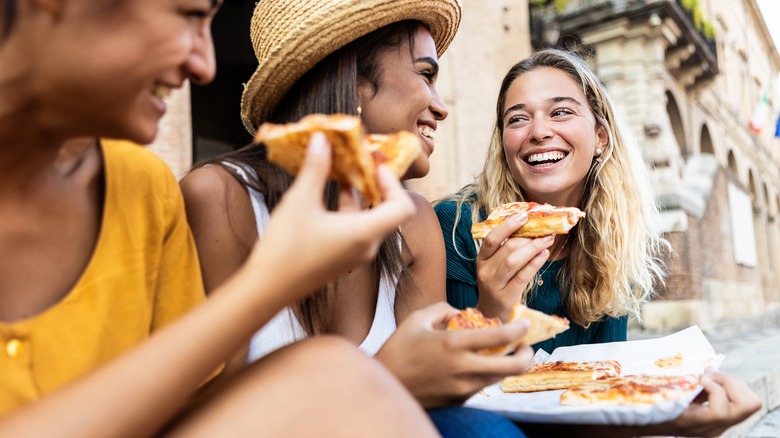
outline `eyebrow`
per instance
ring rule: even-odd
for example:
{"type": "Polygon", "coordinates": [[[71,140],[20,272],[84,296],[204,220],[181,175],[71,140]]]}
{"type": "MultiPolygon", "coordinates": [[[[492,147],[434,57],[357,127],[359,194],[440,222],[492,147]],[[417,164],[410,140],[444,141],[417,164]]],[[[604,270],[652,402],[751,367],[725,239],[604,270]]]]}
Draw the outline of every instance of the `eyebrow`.
{"type": "MultiPolygon", "coordinates": [[[[571,102],[581,107],[584,106],[578,100],[572,97],[564,96],[558,96],[556,97],[549,98],[545,101],[556,103],[567,101],[565,102],[571,102]]],[[[512,111],[524,109],[526,105],[523,102],[518,104],[514,105],[509,108],[504,112],[503,116],[506,117],[507,114],[512,111]]]]}
{"type": "Polygon", "coordinates": [[[434,58],[430,57],[422,57],[414,60],[414,63],[423,62],[430,64],[433,69],[434,76],[438,73],[439,69],[439,65],[437,61],[434,58]]]}

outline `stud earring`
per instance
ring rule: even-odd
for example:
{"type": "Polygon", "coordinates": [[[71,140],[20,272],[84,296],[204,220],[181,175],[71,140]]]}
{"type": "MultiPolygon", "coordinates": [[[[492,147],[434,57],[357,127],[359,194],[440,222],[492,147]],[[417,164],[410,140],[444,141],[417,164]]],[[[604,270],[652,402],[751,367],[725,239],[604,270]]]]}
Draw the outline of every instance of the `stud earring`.
{"type": "Polygon", "coordinates": [[[599,147],[600,148],[596,148],[595,151],[596,155],[599,156],[603,153],[603,148],[599,147]]]}
{"type": "Polygon", "coordinates": [[[362,115],[362,106],[359,105],[357,108],[357,115],[360,116],[362,115]]]}

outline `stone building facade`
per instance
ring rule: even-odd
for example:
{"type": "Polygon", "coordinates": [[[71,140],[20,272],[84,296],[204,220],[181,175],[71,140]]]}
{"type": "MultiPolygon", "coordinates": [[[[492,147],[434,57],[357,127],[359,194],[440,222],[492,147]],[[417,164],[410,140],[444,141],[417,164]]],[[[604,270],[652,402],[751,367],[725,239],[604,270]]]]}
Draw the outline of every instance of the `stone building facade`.
{"type": "MultiPolygon", "coordinates": [[[[676,253],[668,262],[671,275],[655,300],[644,308],[643,322],[648,329],[675,329],[695,323],[705,326],[719,320],[755,315],[780,303],[780,140],[773,139],[775,118],[780,110],[780,84],[769,89],[780,71],[780,58],[754,0],[711,0],[694,2],[681,0],[570,0],[532,8],[527,0],[465,0],[462,27],[442,60],[438,89],[449,108],[449,118],[439,125],[430,175],[407,185],[432,200],[461,188],[480,171],[495,118],[494,106],[501,79],[511,65],[529,55],[535,46],[564,45],[590,54],[588,60],[609,89],[644,150],[663,211],[663,226],[676,253]],[[767,95],[769,108],[761,121],[765,128],[756,135],[749,126],[754,109],[763,95],[767,95]],[[699,4],[695,13],[682,7],[699,4]]],[[[225,3],[214,28],[221,77],[226,79],[208,87],[175,93],[155,148],[180,176],[194,159],[214,151],[238,147],[248,140],[238,121],[239,82],[254,69],[248,39],[241,43],[253,2],[225,3]]]]}
{"type": "Polygon", "coordinates": [[[774,124],[780,108],[780,90],[772,83],[780,72],[780,58],[754,0],[693,2],[666,0],[570,0],[562,10],[540,9],[533,11],[532,28],[557,28],[552,38],[539,32],[534,34],[535,45],[568,45],[592,54],[589,61],[612,94],[642,146],[653,173],[653,181],[663,212],[663,226],[676,254],[668,261],[671,275],[665,286],[659,288],[659,299],[644,307],[644,324],[651,329],[676,329],[696,322],[704,326],[723,319],[753,316],[780,303],[780,216],[780,141],[774,138],[774,124]],[[751,130],[751,119],[763,95],[767,95],[769,108],[757,122],[765,127],[758,133],[751,130]]]}

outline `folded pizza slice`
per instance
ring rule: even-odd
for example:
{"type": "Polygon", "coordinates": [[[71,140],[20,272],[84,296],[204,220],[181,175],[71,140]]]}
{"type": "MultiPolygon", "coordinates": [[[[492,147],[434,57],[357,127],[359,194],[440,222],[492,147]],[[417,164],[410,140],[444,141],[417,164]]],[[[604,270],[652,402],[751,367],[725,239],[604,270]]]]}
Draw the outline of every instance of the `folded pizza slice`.
{"type": "Polygon", "coordinates": [[[401,131],[391,134],[370,134],[365,137],[364,144],[366,148],[371,154],[375,163],[384,165],[396,175],[399,179],[402,178],[413,162],[421,152],[421,148],[420,141],[417,135],[407,131],[401,131]]]}
{"type": "Polygon", "coordinates": [[[473,224],[471,230],[474,239],[481,239],[485,237],[496,227],[502,223],[509,217],[524,211],[528,213],[528,221],[511,236],[518,237],[534,238],[554,234],[566,234],[577,224],[580,219],[585,217],[585,213],[575,207],[558,207],[547,204],[540,204],[533,202],[514,202],[505,204],[492,208],[486,220],[482,222],[473,224]]]}
{"type": "Polygon", "coordinates": [[[674,376],[642,375],[631,375],[612,378],[602,379],[570,388],[561,394],[560,401],[562,405],[573,406],[584,406],[647,405],[654,404],[668,400],[676,400],[684,397],[699,388],[699,380],[697,376],[690,375],[674,376]]]}
{"type": "MultiPolygon", "coordinates": [[[[569,322],[566,318],[562,318],[554,315],[548,315],[542,312],[531,309],[522,304],[518,304],[513,307],[510,323],[526,317],[530,323],[528,330],[523,336],[507,345],[481,350],[481,353],[493,355],[502,355],[510,353],[516,350],[518,346],[522,344],[531,345],[553,337],[569,328],[569,322]]],[[[466,308],[448,320],[447,325],[447,330],[478,329],[501,326],[501,319],[485,317],[477,308],[466,308]]]]}
{"type": "Polygon", "coordinates": [[[298,173],[303,162],[309,141],[314,132],[322,132],[330,143],[333,157],[330,178],[339,182],[347,184],[355,188],[373,204],[381,203],[381,194],[376,181],[376,166],[370,153],[363,144],[363,135],[361,122],[358,117],[340,114],[329,115],[311,114],[294,123],[282,124],[263,123],[259,128],[255,137],[256,142],[265,144],[268,154],[268,159],[294,175],[298,173]]]}
{"type": "Polygon", "coordinates": [[[621,367],[619,362],[612,360],[605,361],[573,362],[559,361],[536,363],[522,375],[505,377],[501,382],[501,390],[506,393],[525,392],[530,392],[565,389],[603,378],[620,376],[621,367]]]}

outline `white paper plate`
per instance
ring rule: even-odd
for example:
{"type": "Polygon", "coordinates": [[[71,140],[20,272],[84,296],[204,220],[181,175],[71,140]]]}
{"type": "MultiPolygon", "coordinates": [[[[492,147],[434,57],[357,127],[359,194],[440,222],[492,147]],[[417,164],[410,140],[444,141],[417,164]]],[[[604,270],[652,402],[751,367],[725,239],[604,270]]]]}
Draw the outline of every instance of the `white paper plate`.
{"type": "MultiPolygon", "coordinates": [[[[485,388],[466,402],[466,406],[494,411],[512,420],[522,422],[576,424],[644,425],[669,421],[680,415],[701,390],[701,387],[689,392],[684,398],[667,401],[653,405],[601,407],[579,406],[561,406],[559,400],[562,390],[527,393],[502,393],[499,383],[485,388]]],[[[724,357],[716,354],[697,325],[663,338],[557,348],[550,356],[540,351],[536,357],[537,361],[575,361],[616,360],[621,363],[622,369],[621,375],[640,374],[669,375],[700,374],[708,367],[717,369],[724,357]],[[657,359],[682,354],[684,360],[680,366],[673,368],[658,368],[655,363],[657,359]]]]}

